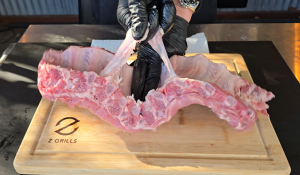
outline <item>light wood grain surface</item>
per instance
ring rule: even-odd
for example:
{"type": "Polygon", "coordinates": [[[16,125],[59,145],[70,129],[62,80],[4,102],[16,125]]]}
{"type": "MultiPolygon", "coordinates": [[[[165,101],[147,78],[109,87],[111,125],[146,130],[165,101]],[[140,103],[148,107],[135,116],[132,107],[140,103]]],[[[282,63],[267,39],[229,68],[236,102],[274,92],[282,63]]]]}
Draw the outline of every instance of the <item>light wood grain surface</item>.
{"type": "MultiPolygon", "coordinates": [[[[42,99],[25,136],[14,161],[14,166],[17,172],[27,174],[229,174],[260,174],[281,175],[290,173],[290,167],[279,141],[273,128],[269,118],[260,113],[257,122],[249,132],[239,132],[235,130],[226,122],[218,118],[209,108],[198,105],[193,105],[180,109],[170,121],[157,128],[157,131],[144,131],[136,133],[126,133],[106,123],[86,109],[81,108],[71,109],[63,102],[53,102],[42,99]],[[68,135],[61,134],[73,133],[68,135]]],[[[230,71],[241,76],[249,81],[253,82],[242,56],[237,54],[204,54],[212,61],[225,64],[230,71]]],[[[196,54],[188,54],[191,56],[196,54]]]]}

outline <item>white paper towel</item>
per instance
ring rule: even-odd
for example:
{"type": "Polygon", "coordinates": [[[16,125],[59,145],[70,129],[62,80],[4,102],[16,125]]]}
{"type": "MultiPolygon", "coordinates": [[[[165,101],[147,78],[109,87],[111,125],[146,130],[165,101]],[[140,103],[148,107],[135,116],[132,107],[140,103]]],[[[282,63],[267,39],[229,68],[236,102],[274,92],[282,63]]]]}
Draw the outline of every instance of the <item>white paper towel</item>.
{"type": "Polygon", "coordinates": [[[187,39],[187,43],[188,47],[186,51],[186,53],[209,53],[208,45],[207,40],[204,34],[205,33],[198,33],[188,38],[187,39]]]}
{"type": "MultiPolygon", "coordinates": [[[[187,39],[187,43],[188,47],[186,53],[209,53],[209,51],[206,37],[205,37],[204,33],[198,33],[188,38],[187,39]]],[[[115,53],[120,46],[122,44],[123,40],[93,40],[91,46],[96,46],[104,48],[107,50],[108,50],[113,53],[115,53]]]]}

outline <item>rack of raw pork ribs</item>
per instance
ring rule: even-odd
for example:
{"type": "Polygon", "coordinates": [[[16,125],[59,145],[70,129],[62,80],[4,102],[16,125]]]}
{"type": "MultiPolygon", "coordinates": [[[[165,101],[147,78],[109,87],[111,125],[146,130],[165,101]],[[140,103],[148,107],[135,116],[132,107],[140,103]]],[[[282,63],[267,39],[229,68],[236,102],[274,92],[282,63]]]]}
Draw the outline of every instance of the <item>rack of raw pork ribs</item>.
{"type": "Polygon", "coordinates": [[[170,120],[176,113],[181,108],[194,104],[200,104],[208,107],[222,119],[226,120],[229,124],[237,130],[242,131],[249,130],[255,122],[257,118],[257,111],[261,112],[266,115],[268,106],[265,102],[271,100],[275,95],[255,85],[250,83],[238,76],[230,73],[224,64],[217,64],[210,61],[201,54],[192,57],[178,56],[174,56],[169,59],[162,41],[162,36],[163,32],[160,28],[155,36],[148,42],[161,57],[164,63],[162,67],[162,71],[159,88],[151,90],[147,95],[144,102],[135,100],[130,94],[130,88],[133,68],[126,64],[127,60],[133,52],[137,42],[133,39],[129,30],[124,41],[115,54],[98,47],[84,47],[72,46],[64,51],[58,51],[50,50],[45,52],[38,66],[38,88],[43,97],[52,101],[58,100],[67,103],[72,109],[76,105],[80,107],[86,108],[98,116],[103,120],[120,129],[127,132],[136,132],[144,130],[154,130],[162,124],[170,120]]]}

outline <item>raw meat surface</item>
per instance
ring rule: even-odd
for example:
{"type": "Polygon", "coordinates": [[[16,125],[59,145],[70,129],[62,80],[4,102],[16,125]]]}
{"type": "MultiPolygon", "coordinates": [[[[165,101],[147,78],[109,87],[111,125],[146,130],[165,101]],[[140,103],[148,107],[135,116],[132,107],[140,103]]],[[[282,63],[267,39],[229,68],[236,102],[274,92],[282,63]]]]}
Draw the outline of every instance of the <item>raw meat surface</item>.
{"type": "MultiPolygon", "coordinates": [[[[250,106],[266,115],[268,115],[266,110],[269,106],[265,103],[275,97],[272,93],[265,90],[259,87],[254,84],[251,84],[239,76],[234,75],[228,70],[224,64],[220,64],[214,63],[209,60],[202,54],[197,54],[199,55],[189,57],[179,56],[173,56],[170,60],[173,68],[178,75],[183,78],[187,77],[188,78],[202,81],[212,83],[218,86],[222,89],[230,93],[235,96],[238,96],[246,105],[250,106]]],[[[162,80],[166,79],[165,76],[169,76],[165,70],[162,76],[162,80]]]]}
{"type": "Polygon", "coordinates": [[[69,106],[74,108],[75,105],[86,108],[97,115],[102,119],[116,127],[128,132],[135,132],[148,129],[154,130],[160,125],[170,120],[180,108],[193,104],[197,104],[204,105],[212,109],[220,118],[225,120],[236,129],[242,131],[249,130],[257,118],[255,110],[250,106],[242,102],[239,98],[211,83],[185,78],[180,78],[176,75],[166,54],[161,39],[162,34],[160,30],[149,43],[157,43],[157,48],[153,47],[161,56],[167,68],[169,77],[164,82],[161,88],[149,91],[145,102],[136,101],[130,96],[122,96],[128,92],[121,90],[132,84],[127,82],[130,78],[130,68],[124,63],[132,51],[132,47],[128,50],[128,45],[137,43],[132,39],[131,35],[127,35],[125,40],[117,52],[115,56],[100,48],[93,48],[71,47],[63,52],[49,51],[45,52],[38,69],[38,87],[43,97],[50,100],[59,100],[68,103],[69,106]],[[93,68],[88,66],[82,68],[80,60],[72,61],[80,58],[84,60],[88,63],[94,62],[93,68]],[[101,71],[103,75],[109,75],[103,77],[98,75],[101,71]],[[111,68],[107,67],[108,64],[113,65],[111,68]],[[101,56],[106,55],[105,60],[101,56]],[[116,59],[116,55],[122,58],[116,59]],[[114,63],[120,61],[119,65],[114,63]],[[125,71],[128,75],[123,75],[125,71]],[[119,86],[123,81],[123,86],[119,86]],[[133,41],[131,43],[125,41],[133,41]],[[89,54],[84,55],[88,51],[89,54]],[[119,54],[121,52],[126,54],[119,54]]]}

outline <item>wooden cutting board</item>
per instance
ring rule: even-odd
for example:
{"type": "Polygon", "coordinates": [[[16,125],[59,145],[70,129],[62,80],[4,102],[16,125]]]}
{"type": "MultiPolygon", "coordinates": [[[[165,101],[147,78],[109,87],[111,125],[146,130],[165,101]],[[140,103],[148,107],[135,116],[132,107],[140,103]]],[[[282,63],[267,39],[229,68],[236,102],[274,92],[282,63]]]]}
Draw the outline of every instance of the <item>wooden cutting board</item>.
{"type": "MultiPolygon", "coordinates": [[[[156,131],[144,131],[132,134],[124,132],[106,123],[86,109],[81,108],[71,109],[63,102],[53,102],[42,99],[24,138],[14,161],[14,166],[17,172],[24,174],[142,174],[226,174],[230,175],[235,174],[268,174],[273,175],[278,174],[289,174],[291,170],[288,162],[271,123],[269,118],[259,113],[257,122],[249,132],[239,132],[234,129],[226,122],[220,119],[206,107],[198,105],[193,105],[180,109],[170,121],[158,127],[156,131]]],[[[212,62],[224,63],[230,71],[241,76],[249,81],[253,82],[242,56],[237,54],[205,54],[212,62]]]]}

